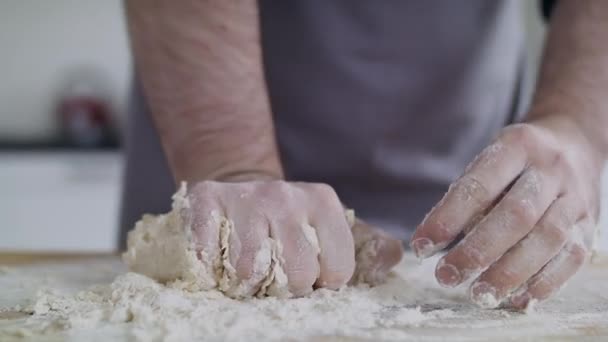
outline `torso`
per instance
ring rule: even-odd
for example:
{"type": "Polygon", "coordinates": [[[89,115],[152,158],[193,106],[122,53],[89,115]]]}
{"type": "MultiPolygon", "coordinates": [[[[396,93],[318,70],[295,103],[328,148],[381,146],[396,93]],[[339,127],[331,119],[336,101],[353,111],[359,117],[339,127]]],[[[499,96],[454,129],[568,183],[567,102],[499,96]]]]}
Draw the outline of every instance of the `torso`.
{"type": "Polygon", "coordinates": [[[261,1],[263,38],[267,79],[283,163],[289,177],[298,180],[326,182],[334,186],[343,201],[365,218],[388,226],[404,237],[442,195],[451,181],[458,177],[466,165],[516,113],[515,99],[522,67],[523,35],[518,2],[475,0],[465,2],[433,1],[302,0],[298,1],[261,1]]]}
{"type": "MultiPolygon", "coordinates": [[[[505,0],[440,1],[394,0],[307,0],[281,1],[261,0],[260,5],[265,69],[281,155],[288,177],[295,180],[325,182],[334,186],[343,201],[362,217],[379,224],[405,238],[430,207],[439,200],[451,181],[458,177],[466,165],[504,125],[512,121],[521,107],[521,78],[523,70],[523,30],[518,2],[505,0]]],[[[156,135],[152,137],[145,106],[136,98],[130,132],[125,195],[129,192],[143,172],[156,179],[157,193],[143,193],[123,199],[123,203],[141,201],[123,210],[123,229],[144,211],[168,204],[168,194],[172,187],[156,135]],[[164,195],[162,204],[149,202],[164,195]]]]}

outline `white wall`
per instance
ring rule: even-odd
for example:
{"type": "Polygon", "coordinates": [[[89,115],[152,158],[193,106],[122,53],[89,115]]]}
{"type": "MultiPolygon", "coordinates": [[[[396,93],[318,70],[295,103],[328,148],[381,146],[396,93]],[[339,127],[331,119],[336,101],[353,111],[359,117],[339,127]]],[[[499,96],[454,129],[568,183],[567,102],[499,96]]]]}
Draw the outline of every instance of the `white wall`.
{"type": "Polygon", "coordinates": [[[130,60],[121,0],[1,0],[0,5],[0,140],[11,139],[17,141],[36,140],[48,138],[54,133],[53,111],[57,92],[64,81],[65,72],[71,68],[81,65],[94,65],[99,67],[108,80],[111,92],[111,99],[117,113],[123,113],[130,75],[130,60]]]}
{"type": "MultiPolygon", "coordinates": [[[[57,93],[67,70],[78,65],[91,64],[99,67],[108,79],[115,111],[120,114],[125,114],[125,101],[131,68],[121,0],[1,0],[0,5],[0,140],[12,140],[23,141],[49,138],[54,132],[53,111],[57,93]]],[[[531,37],[533,51],[542,37],[542,26],[538,22],[537,1],[526,1],[522,7],[526,14],[526,21],[531,37]]]]}

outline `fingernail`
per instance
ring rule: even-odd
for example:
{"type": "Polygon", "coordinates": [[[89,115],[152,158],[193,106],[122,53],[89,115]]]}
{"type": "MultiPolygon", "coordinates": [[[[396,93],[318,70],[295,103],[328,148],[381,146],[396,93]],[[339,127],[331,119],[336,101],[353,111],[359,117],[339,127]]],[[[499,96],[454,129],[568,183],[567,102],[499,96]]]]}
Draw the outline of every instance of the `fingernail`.
{"type": "Polygon", "coordinates": [[[447,287],[453,287],[461,283],[462,277],[460,273],[456,267],[450,264],[441,264],[436,270],[436,277],[440,284],[447,287]]]}
{"type": "Polygon", "coordinates": [[[413,240],[410,245],[416,255],[416,257],[420,259],[428,257],[434,252],[434,244],[430,239],[426,238],[419,238],[414,240],[413,240]]]}
{"type": "Polygon", "coordinates": [[[524,293],[513,296],[510,300],[511,304],[517,308],[522,309],[526,308],[531,298],[530,294],[528,292],[524,292],[524,293]]]}
{"type": "Polygon", "coordinates": [[[473,284],[470,291],[470,297],[473,302],[479,306],[483,308],[489,309],[498,307],[500,305],[500,301],[497,298],[496,289],[492,286],[486,282],[483,281],[473,284]]]}

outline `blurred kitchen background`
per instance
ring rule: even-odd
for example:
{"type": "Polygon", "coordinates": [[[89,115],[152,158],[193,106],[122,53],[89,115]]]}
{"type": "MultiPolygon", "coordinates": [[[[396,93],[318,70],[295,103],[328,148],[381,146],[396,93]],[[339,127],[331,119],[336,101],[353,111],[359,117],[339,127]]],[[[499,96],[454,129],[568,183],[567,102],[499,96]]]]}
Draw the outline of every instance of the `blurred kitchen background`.
{"type": "MultiPolygon", "coordinates": [[[[13,251],[109,252],[116,249],[122,166],[121,137],[127,113],[127,97],[132,70],[121,0],[1,0],[0,5],[0,121],[0,252],[13,251]]],[[[521,2],[529,31],[531,56],[539,56],[544,29],[539,17],[536,0],[511,0],[521,2]]],[[[602,236],[602,245],[608,249],[608,237],[602,236]]]]}
{"type": "Polygon", "coordinates": [[[0,4],[0,128],[0,251],[15,250],[74,251],[109,251],[115,249],[116,242],[122,160],[120,135],[125,121],[127,97],[131,76],[131,63],[121,0],[2,0],[0,4]]]}

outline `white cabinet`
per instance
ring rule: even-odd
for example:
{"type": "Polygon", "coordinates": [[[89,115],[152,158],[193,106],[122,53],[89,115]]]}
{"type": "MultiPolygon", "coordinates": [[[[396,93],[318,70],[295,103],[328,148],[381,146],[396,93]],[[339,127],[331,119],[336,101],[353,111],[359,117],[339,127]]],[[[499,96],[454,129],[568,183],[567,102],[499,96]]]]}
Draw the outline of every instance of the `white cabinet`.
{"type": "Polygon", "coordinates": [[[0,152],[0,251],[97,251],[102,252],[115,250],[116,246],[122,165],[122,155],[118,152],[0,152]]]}

